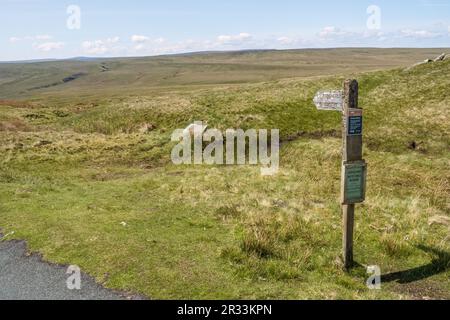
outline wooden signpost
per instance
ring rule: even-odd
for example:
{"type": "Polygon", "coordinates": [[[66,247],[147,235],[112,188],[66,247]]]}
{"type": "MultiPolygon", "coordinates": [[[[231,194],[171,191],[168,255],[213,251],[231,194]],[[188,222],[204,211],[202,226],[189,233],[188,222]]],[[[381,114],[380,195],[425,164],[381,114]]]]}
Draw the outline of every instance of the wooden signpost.
{"type": "Polygon", "coordinates": [[[343,115],[343,155],[342,170],[341,199],[343,219],[343,253],[344,265],[346,269],[350,269],[353,265],[353,243],[355,204],[365,202],[366,186],[367,166],[362,157],[363,115],[363,111],[358,105],[358,82],[355,80],[348,80],[344,82],[344,91],[320,91],[314,98],[314,103],[319,110],[327,110],[342,111],[343,115]]]}

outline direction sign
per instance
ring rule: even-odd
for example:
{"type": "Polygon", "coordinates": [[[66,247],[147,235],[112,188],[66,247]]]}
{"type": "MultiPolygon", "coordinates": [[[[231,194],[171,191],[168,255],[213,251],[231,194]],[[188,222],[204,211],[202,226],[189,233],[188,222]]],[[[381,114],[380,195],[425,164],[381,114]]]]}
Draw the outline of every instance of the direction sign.
{"type": "Polygon", "coordinates": [[[344,81],[344,90],[340,91],[336,90],[332,91],[319,91],[315,96],[313,101],[318,110],[342,111],[343,155],[343,159],[341,185],[341,192],[343,224],[343,257],[345,270],[348,270],[354,266],[353,248],[355,205],[365,201],[366,193],[367,165],[363,158],[363,110],[358,107],[358,95],[359,87],[357,81],[352,79],[344,81]]]}
{"type": "Polygon", "coordinates": [[[337,90],[333,91],[321,91],[317,93],[313,100],[318,110],[338,111],[342,111],[343,109],[343,91],[337,90]]]}

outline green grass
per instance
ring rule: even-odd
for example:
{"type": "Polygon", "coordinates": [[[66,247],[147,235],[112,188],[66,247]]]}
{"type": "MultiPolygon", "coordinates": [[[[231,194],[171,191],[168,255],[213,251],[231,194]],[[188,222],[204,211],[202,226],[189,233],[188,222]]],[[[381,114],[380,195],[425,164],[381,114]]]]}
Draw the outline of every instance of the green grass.
{"type": "Polygon", "coordinates": [[[77,264],[107,287],[140,293],[152,298],[331,299],[363,299],[450,298],[450,228],[444,223],[430,223],[437,217],[450,217],[450,99],[448,92],[450,61],[418,67],[408,72],[401,69],[307,79],[295,78],[237,85],[216,85],[209,87],[170,88],[138,95],[106,96],[88,90],[74,102],[60,93],[48,99],[37,95],[31,102],[5,101],[0,107],[0,224],[9,239],[26,239],[31,250],[41,252],[48,261],[65,264],[77,264]],[[360,266],[348,274],[343,272],[339,257],[341,249],[341,217],[339,204],[341,147],[339,114],[317,111],[311,102],[317,89],[341,87],[344,77],[358,77],[361,92],[360,102],[365,111],[365,158],[369,165],[367,201],[356,209],[355,256],[360,266]],[[284,141],[279,175],[263,178],[257,166],[173,166],[170,161],[170,135],[173,129],[184,127],[195,120],[202,120],[217,128],[279,128],[284,141]],[[379,265],[385,277],[382,291],[369,291],[365,285],[367,265],[379,265]],[[156,130],[143,134],[139,129],[146,123],[154,124],[156,130]]]}

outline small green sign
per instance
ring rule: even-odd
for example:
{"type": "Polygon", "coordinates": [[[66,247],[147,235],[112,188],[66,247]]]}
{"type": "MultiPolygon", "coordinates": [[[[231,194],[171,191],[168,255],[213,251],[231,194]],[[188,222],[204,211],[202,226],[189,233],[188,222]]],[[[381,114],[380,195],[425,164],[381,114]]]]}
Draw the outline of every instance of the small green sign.
{"type": "Polygon", "coordinates": [[[352,204],[364,202],[365,198],[366,180],[366,162],[357,162],[355,163],[344,164],[343,173],[344,176],[343,201],[344,204],[352,204]]]}

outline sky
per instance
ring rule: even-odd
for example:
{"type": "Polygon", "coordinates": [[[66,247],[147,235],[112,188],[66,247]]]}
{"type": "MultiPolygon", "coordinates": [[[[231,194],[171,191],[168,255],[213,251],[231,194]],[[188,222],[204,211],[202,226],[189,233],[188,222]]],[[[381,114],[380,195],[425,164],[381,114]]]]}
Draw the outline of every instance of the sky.
{"type": "Polygon", "coordinates": [[[0,61],[81,57],[100,57],[143,56],[189,52],[258,49],[285,49],[341,47],[450,47],[450,0],[317,0],[311,1],[293,0],[72,0],[0,0],[0,61]]]}

